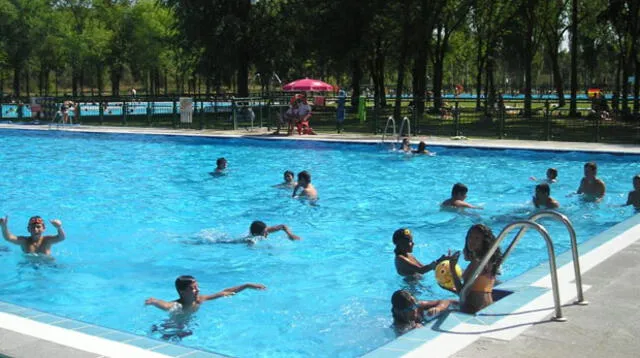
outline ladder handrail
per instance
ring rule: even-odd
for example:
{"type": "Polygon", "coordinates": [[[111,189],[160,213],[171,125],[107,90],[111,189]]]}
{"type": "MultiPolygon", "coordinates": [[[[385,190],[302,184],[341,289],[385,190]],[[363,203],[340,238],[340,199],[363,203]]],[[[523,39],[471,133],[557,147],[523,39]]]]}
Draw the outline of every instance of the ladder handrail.
{"type": "Polygon", "coordinates": [[[392,124],[393,134],[394,139],[396,136],[396,127],[395,118],[394,120],[393,116],[389,116],[386,123],[384,131],[382,135],[382,142],[384,143],[386,135],[388,130],[389,124],[390,123],[392,124]]]}
{"type": "Polygon", "coordinates": [[[397,141],[400,142],[400,137],[402,137],[404,128],[405,121],[407,124],[407,137],[410,137],[411,135],[410,124],[410,120],[405,116],[402,120],[397,137],[397,141]]]}
{"type": "MultiPolygon", "coordinates": [[[[542,210],[532,215],[527,219],[536,223],[538,219],[545,218],[552,218],[563,223],[569,232],[570,237],[573,260],[575,278],[577,294],[577,304],[585,304],[589,303],[584,298],[581,277],[581,273],[577,243],[576,234],[574,227],[568,217],[554,210],[542,210]]],[[[523,227],[518,233],[503,255],[503,262],[509,256],[515,245],[526,232],[527,228],[523,227]]]]}
{"type": "Polygon", "coordinates": [[[555,315],[554,319],[560,321],[564,320],[562,313],[560,301],[555,255],[552,241],[546,229],[538,223],[528,220],[520,220],[507,225],[498,236],[490,249],[473,273],[469,280],[466,281],[460,293],[460,305],[463,306],[470,289],[480,274],[484,269],[490,259],[498,248],[500,243],[505,239],[508,233],[517,228],[529,227],[534,229],[540,233],[546,243],[547,251],[549,258],[550,271],[555,309],[555,315]]]}

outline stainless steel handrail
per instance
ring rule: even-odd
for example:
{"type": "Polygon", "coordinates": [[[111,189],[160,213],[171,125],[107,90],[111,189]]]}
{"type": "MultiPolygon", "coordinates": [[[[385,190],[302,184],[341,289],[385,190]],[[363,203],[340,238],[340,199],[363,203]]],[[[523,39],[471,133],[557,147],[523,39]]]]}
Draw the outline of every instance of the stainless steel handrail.
{"type": "Polygon", "coordinates": [[[486,266],[488,262],[508,233],[517,228],[529,227],[534,229],[540,233],[546,243],[549,260],[550,271],[555,309],[555,315],[554,320],[561,321],[567,320],[563,316],[560,301],[559,289],[556,264],[553,243],[546,229],[538,223],[528,220],[516,221],[506,226],[498,236],[495,242],[473,273],[469,280],[465,282],[459,296],[462,307],[470,289],[475,281],[486,266]]]}
{"type": "Polygon", "coordinates": [[[405,123],[407,123],[407,137],[410,137],[411,135],[410,124],[410,120],[405,116],[402,121],[399,129],[398,136],[397,135],[398,142],[400,142],[400,138],[403,134],[404,126],[405,123]]]}
{"type": "MultiPolygon", "coordinates": [[[[577,299],[576,303],[582,305],[586,305],[589,303],[584,298],[581,277],[581,273],[576,235],[574,228],[570,220],[565,215],[553,210],[542,210],[530,216],[528,220],[535,222],[539,219],[544,218],[550,218],[555,219],[563,223],[567,229],[570,236],[573,261],[577,295],[577,299]]],[[[503,255],[503,262],[509,256],[515,245],[526,232],[527,228],[523,227],[518,233],[503,255]]]]}
{"type": "Polygon", "coordinates": [[[382,142],[384,143],[390,123],[392,124],[393,134],[393,138],[395,138],[397,137],[396,130],[396,125],[395,120],[391,115],[387,120],[384,131],[382,135],[382,142]]]}

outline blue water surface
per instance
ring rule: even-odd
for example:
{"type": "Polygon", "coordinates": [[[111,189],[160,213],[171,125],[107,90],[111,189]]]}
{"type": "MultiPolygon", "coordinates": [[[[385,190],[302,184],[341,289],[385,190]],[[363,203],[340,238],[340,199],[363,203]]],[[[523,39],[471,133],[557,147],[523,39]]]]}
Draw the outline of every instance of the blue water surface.
{"type": "MultiPolygon", "coordinates": [[[[160,339],[164,333],[153,329],[170,318],[165,312],[142,305],[148,296],[173,301],[177,296],[172,283],[178,275],[188,274],[196,276],[203,294],[246,282],[261,282],[269,288],[265,291],[246,290],[236,295],[205,303],[185,325],[193,334],[180,340],[180,344],[239,357],[308,356],[355,357],[396,338],[391,328],[390,296],[396,289],[408,288],[423,300],[453,297],[438,287],[430,273],[418,283],[407,283],[394,272],[392,236],[395,229],[408,226],[415,234],[415,255],[426,264],[448,250],[462,250],[466,231],[473,223],[485,223],[498,232],[508,223],[532,214],[533,175],[541,177],[551,165],[559,170],[559,182],[552,185],[552,194],[575,225],[581,242],[635,214],[632,208],[613,206],[625,202],[634,175],[640,172],[640,157],[628,155],[465,149],[434,147],[435,157],[406,155],[375,145],[232,139],[0,130],[0,158],[5,176],[0,182],[0,214],[8,214],[11,232],[24,236],[28,218],[33,215],[62,219],[68,240],[53,247],[53,261],[26,256],[7,242],[0,243],[0,294],[1,300],[88,322],[160,339]],[[597,161],[600,176],[607,184],[607,195],[601,204],[583,203],[578,196],[566,197],[577,189],[585,161],[597,161]],[[271,187],[281,181],[284,170],[309,170],[320,197],[317,205],[291,198],[291,191],[271,187]],[[286,223],[304,240],[292,243],[280,232],[253,246],[219,243],[226,240],[246,236],[250,222],[257,219],[272,225],[286,223]],[[485,208],[461,213],[441,212],[438,204],[448,197],[455,181],[469,185],[468,201],[485,208]],[[228,175],[221,177],[210,176],[218,156],[228,159],[228,175]]],[[[510,279],[546,260],[543,240],[529,232],[503,267],[502,281],[510,279]]],[[[570,242],[563,227],[552,223],[548,225],[559,253],[567,250],[570,242]]],[[[56,232],[50,224],[46,233],[56,232]]]]}

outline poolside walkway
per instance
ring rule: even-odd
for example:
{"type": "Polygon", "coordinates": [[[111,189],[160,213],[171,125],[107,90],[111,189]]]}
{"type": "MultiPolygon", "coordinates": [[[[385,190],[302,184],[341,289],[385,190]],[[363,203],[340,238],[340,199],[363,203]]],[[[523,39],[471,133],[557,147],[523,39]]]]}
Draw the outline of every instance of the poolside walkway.
{"type": "MultiPolygon", "coordinates": [[[[452,357],[563,357],[625,357],[636,356],[640,350],[640,313],[636,303],[640,296],[640,238],[633,238],[635,242],[583,274],[583,284],[591,288],[585,291],[585,298],[591,303],[587,306],[566,305],[563,309],[568,322],[541,321],[510,341],[482,338],[455,353],[452,357]]],[[[316,140],[360,142],[380,142],[380,136],[347,133],[289,137],[271,136],[264,130],[248,131],[223,131],[151,128],[74,126],[62,128],[60,130],[111,133],[140,133],[170,135],[213,136],[229,137],[248,136],[272,140],[316,140]]],[[[508,149],[539,149],[566,151],[602,151],[614,153],[629,153],[640,154],[640,145],[525,141],[514,140],[458,139],[423,136],[411,138],[415,142],[424,139],[428,145],[461,146],[508,149]]],[[[100,355],[70,349],[50,342],[37,341],[34,337],[0,329],[0,358],[3,354],[15,357],[95,357],[100,355]]],[[[0,128],[13,129],[48,130],[46,126],[0,124],[0,128]]]]}

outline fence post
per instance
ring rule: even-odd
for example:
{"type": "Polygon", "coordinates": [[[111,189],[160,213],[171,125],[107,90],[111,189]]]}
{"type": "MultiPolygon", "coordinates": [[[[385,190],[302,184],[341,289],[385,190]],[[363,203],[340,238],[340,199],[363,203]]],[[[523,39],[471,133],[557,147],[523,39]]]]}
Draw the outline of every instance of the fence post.
{"type": "Polygon", "coordinates": [[[128,103],[125,101],[123,101],[122,108],[122,125],[125,126],[127,125],[127,119],[128,107],[128,103]]]}
{"type": "Polygon", "coordinates": [[[104,108],[105,102],[101,101],[98,102],[99,106],[99,110],[98,108],[99,116],[99,123],[102,127],[104,119],[104,108]]]}
{"type": "Polygon", "coordinates": [[[77,102],[75,108],[76,106],[76,114],[75,112],[76,118],[76,124],[81,124],[82,115],[81,114],[81,106],[80,102],[77,102]]]}
{"type": "Polygon", "coordinates": [[[460,113],[459,108],[459,104],[457,100],[455,103],[455,105],[453,110],[454,128],[454,136],[459,136],[460,134],[459,125],[460,113]]]}
{"type": "Polygon", "coordinates": [[[232,112],[233,126],[233,130],[237,130],[237,118],[236,107],[236,103],[235,98],[232,98],[232,112]]]}
{"type": "Polygon", "coordinates": [[[595,113],[596,117],[595,136],[595,141],[596,143],[599,142],[601,126],[601,117],[600,113],[597,112],[595,113]]]}
{"type": "Polygon", "coordinates": [[[205,119],[204,106],[204,102],[202,99],[200,102],[200,106],[198,109],[197,102],[195,108],[196,112],[195,114],[197,115],[199,122],[199,130],[203,130],[205,126],[205,119]]]}
{"type": "Polygon", "coordinates": [[[551,115],[549,102],[547,99],[545,102],[544,109],[545,107],[544,113],[544,117],[546,122],[546,126],[545,135],[547,141],[551,140],[551,115]]]}
{"type": "Polygon", "coordinates": [[[504,139],[505,124],[506,118],[506,111],[499,111],[498,119],[499,121],[499,139],[504,139]]]}
{"type": "Polygon", "coordinates": [[[177,128],[177,124],[178,118],[177,120],[178,113],[177,102],[175,98],[172,101],[173,106],[172,111],[172,117],[171,115],[172,121],[172,125],[174,129],[177,128]]]}
{"type": "Polygon", "coordinates": [[[148,126],[153,126],[152,120],[153,108],[155,101],[149,101],[149,98],[147,98],[146,114],[147,122],[148,126]]]}

